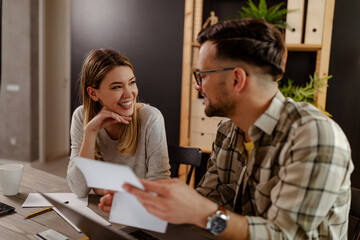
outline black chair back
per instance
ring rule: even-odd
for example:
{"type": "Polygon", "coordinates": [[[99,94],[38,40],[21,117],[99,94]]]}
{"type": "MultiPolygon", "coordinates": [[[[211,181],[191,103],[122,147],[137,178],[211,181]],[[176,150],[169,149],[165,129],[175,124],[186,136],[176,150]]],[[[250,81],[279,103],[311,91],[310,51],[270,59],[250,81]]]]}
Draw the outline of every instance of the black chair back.
{"type": "Polygon", "coordinates": [[[171,168],[170,170],[171,172],[171,177],[179,177],[178,173],[180,164],[190,165],[191,166],[189,171],[187,175],[187,178],[186,183],[189,184],[190,182],[191,176],[193,171],[195,167],[200,167],[201,163],[201,159],[202,153],[200,149],[198,148],[188,147],[172,146],[168,146],[169,159],[171,168]]]}

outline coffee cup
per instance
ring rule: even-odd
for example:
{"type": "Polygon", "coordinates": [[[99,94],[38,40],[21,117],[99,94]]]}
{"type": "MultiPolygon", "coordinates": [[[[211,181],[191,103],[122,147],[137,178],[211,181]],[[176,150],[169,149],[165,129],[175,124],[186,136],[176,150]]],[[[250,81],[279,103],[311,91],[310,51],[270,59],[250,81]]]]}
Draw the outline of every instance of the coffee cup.
{"type": "Polygon", "coordinates": [[[21,180],[22,179],[23,171],[24,166],[21,164],[3,164],[1,165],[0,166],[0,180],[2,188],[3,195],[10,196],[15,195],[18,193],[21,180]]]}

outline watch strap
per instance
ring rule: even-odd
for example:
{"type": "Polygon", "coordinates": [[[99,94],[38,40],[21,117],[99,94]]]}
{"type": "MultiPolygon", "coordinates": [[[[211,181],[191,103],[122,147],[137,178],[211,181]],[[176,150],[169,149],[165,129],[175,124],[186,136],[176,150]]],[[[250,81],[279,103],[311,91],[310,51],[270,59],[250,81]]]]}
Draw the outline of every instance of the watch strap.
{"type": "Polygon", "coordinates": [[[222,210],[220,210],[220,206],[222,206],[222,205],[217,204],[217,210],[214,212],[216,213],[214,213],[209,216],[208,215],[207,222],[205,229],[208,230],[211,228],[211,219],[214,218],[215,215],[220,211],[222,210]]]}
{"type": "Polygon", "coordinates": [[[227,215],[226,208],[222,205],[218,205],[218,210],[216,211],[220,211],[221,214],[227,215]]]}
{"type": "Polygon", "coordinates": [[[218,208],[216,212],[210,216],[209,215],[208,219],[205,230],[206,229],[209,230],[212,234],[217,235],[226,229],[227,221],[229,220],[229,216],[227,215],[225,207],[221,205],[218,205],[218,208]]]}

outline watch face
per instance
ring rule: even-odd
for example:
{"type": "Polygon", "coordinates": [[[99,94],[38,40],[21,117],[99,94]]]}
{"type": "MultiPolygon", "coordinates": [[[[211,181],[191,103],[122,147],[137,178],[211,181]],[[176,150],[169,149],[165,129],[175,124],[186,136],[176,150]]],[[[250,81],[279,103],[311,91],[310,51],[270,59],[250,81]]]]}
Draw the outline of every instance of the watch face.
{"type": "Polygon", "coordinates": [[[210,231],[214,234],[218,234],[224,231],[226,227],[227,223],[227,221],[219,216],[218,216],[214,218],[211,224],[211,228],[210,231]]]}

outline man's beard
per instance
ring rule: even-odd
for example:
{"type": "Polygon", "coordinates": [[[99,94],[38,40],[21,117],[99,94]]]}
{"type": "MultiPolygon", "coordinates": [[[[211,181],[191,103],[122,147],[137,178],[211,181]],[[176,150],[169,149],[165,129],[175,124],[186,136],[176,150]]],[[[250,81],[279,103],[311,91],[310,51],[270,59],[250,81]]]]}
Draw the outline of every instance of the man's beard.
{"type": "Polygon", "coordinates": [[[233,113],[235,104],[227,99],[223,99],[216,104],[212,104],[208,98],[208,106],[205,107],[205,112],[206,116],[211,117],[215,116],[220,117],[229,117],[233,113]]]}

